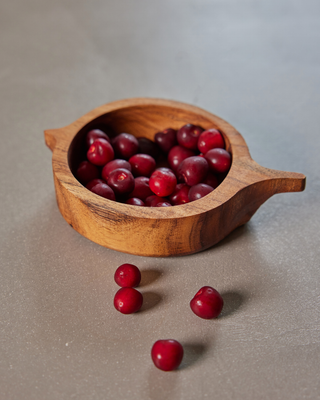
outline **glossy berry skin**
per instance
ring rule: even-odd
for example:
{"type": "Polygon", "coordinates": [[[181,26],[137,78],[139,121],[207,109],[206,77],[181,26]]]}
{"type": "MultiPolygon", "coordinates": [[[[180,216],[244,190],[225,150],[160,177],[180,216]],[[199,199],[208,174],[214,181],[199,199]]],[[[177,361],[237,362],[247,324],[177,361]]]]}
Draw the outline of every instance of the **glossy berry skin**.
{"type": "Polygon", "coordinates": [[[222,135],[218,130],[213,128],[202,132],[199,137],[198,142],[198,149],[201,153],[205,154],[210,150],[214,148],[225,148],[225,145],[224,140],[222,135]]]}
{"type": "Polygon", "coordinates": [[[107,183],[102,179],[101,179],[97,178],[99,179],[94,179],[89,182],[86,186],[87,189],[91,191],[92,188],[96,185],[100,183],[107,183]]]}
{"type": "Polygon", "coordinates": [[[145,206],[145,203],[140,199],[136,197],[131,197],[133,198],[129,198],[126,202],[126,204],[136,206],[145,206]]]}
{"type": "Polygon", "coordinates": [[[199,137],[203,130],[201,127],[191,124],[187,124],[180,128],[177,133],[177,140],[179,144],[179,145],[192,150],[198,150],[198,145],[197,147],[199,137]]]}
{"type": "Polygon", "coordinates": [[[167,201],[162,201],[158,202],[155,206],[156,207],[172,207],[172,204],[167,201]]]}
{"type": "Polygon", "coordinates": [[[106,164],[103,168],[101,173],[102,177],[105,181],[107,181],[110,173],[111,172],[116,169],[120,168],[124,168],[130,171],[131,173],[131,166],[129,162],[125,160],[121,159],[114,159],[106,164]]]}
{"type": "Polygon", "coordinates": [[[195,152],[192,151],[181,146],[174,146],[169,152],[167,159],[170,167],[172,170],[176,172],[180,164],[183,160],[187,158],[195,155],[195,152]]]}
{"type": "Polygon", "coordinates": [[[99,129],[93,129],[88,132],[86,136],[86,144],[88,149],[93,143],[96,139],[101,138],[102,138],[110,142],[110,140],[107,134],[101,130],[99,129]]]}
{"type": "Polygon", "coordinates": [[[156,167],[156,162],[154,158],[147,154],[140,154],[140,153],[132,156],[129,160],[129,161],[133,175],[137,177],[140,176],[150,177],[150,176],[155,169],[156,167]]]}
{"type": "Polygon", "coordinates": [[[154,139],[157,144],[161,149],[164,153],[168,153],[171,149],[173,147],[178,144],[176,136],[177,132],[177,131],[171,128],[167,128],[161,132],[156,133],[154,139]]]}
{"type": "Polygon", "coordinates": [[[145,205],[148,207],[156,207],[156,206],[159,202],[163,202],[167,200],[166,199],[158,196],[156,195],[150,195],[152,196],[148,196],[145,201],[145,205]]]}
{"type": "Polygon", "coordinates": [[[209,168],[208,163],[205,158],[197,156],[193,156],[187,158],[182,161],[177,170],[178,178],[183,180],[187,185],[192,186],[197,184],[201,182],[206,176],[208,172],[209,168]]]}
{"type": "Polygon", "coordinates": [[[214,190],[211,186],[208,185],[203,183],[199,183],[199,184],[192,186],[189,191],[188,196],[190,201],[194,201],[200,199],[210,193],[214,190]]]}
{"type": "Polygon", "coordinates": [[[120,265],[115,272],[114,277],[115,282],[121,287],[137,287],[139,284],[141,280],[141,275],[140,271],[136,265],[126,263],[121,265],[120,265]]]}
{"type": "Polygon", "coordinates": [[[230,169],[231,163],[231,157],[230,153],[223,149],[219,148],[209,150],[205,155],[205,158],[207,161],[209,165],[210,170],[215,173],[225,173],[230,169]]]}
{"type": "Polygon", "coordinates": [[[202,181],[201,183],[204,183],[210,186],[214,189],[219,185],[219,181],[216,175],[209,171],[207,175],[202,181]]]}
{"type": "Polygon", "coordinates": [[[130,171],[121,167],[110,172],[107,183],[114,191],[116,195],[120,195],[127,194],[133,191],[135,183],[134,178],[130,171]]]}
{"type": "Polygon", "coordinates": [[[156,143],[147,138],[143,137],[138,137],[137,139],[139,144],[139,148],[138,152],[143,154],[147,154],[154,158],[155,159],[157,159],[160,153],[159,147],[158,147],[156,143]]]}
{"type": "Polygon", "coordinates": [[[171,371],[177,369],[181,363],[184,353],[182,345],[178,341],[171,339],[165,340],[159,340],[155,342],[152,348],[151,353],[151,357],[154,364],[158,369],[165,371],[171,371]]]}
{"type": "Polygon", "coordinates": [[[115,201],[116,199],[114,191],[112,189],[107,183],[103,182],[99,182],[94,185],[91,185],[90,191],[100,196],[110,200],[115,201]]]}
{"type": "Polygon", "coordinates": [[[190,302],[190,306],[193,312],[198,316],[204,319],[208,319],[217,318],[221,312],[223,307],[223,299],[217,290],[209,286],[204,286],[198,291],[194,297],[190,302]]]}
{"type": "Polygon", "coordinates": [[[99,169],[94,165],[88,161],[84,161],[82,162],[81,162],[77,169],[76,174],[77,179],[84,185],[85,185],[94,179],[100,178],[99,177],[99,169]]]}
{"type": "Polygon", "coordinates": [[[114,299],[114,306],[117,310],[123,314],[129,314],[137,312],[141,307],[143,303],[143,297],[141,293],[135,289],[131,287],[124,287],[119,289],[117,293],[115,294],[114,299]]]}
{"type": "Polygon", "coordinates": [[[176,187],[177,181],[176,177],[172,170],[168,168],[157,168],[152,174],[149,180],[149,184],[150,188],[157,196],[161,197],[165,197],[171,195],[176,187]]]}
{"type": "Polygon", "coordinates": [[[188,195],[190,188],[187,184],[183,183],[179,183],[181,184],[177,184],[175,190],[170,197],[170,201],[172,205],[181,205],[190,202],[188,195]]]}
{"type": "Polygon", "coordinates": [[[135,184],[134,189],[129,195],[130,198],[135,197],[140,199],[144,201],[145,199],[153,194],[152,190],[150,189],[149,182],[149,178],[145,177],[138,177],[133,180],[135,180],[135,184]]]}
{"type": "Polygon", "coordinates": [[[114,151],[111,145],[107,140],[103,139],[99,138],[101,139],[96,139],[90,147],[87,153],[87,157],[90,162],[95,165],[99,166],[103,166],[114,158],[114,151]]]}
{"type": "Polygon", "coordinates": [[[127,160],[139,151],[139,143],[136,137],[130,134],[126,133],[122,133],[113,138],[112,143],[115,152],[118,157],[127,160]]]}

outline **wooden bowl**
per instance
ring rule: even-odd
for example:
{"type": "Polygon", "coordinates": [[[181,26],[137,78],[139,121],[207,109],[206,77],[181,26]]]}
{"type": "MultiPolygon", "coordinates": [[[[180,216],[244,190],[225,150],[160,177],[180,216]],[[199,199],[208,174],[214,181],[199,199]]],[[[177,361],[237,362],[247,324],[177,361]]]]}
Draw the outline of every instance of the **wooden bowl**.
{"type": "Polygon", "coordinates": [[[247,146],[243,138],[230,124],[218,117],[197,107],[173,101],[143,98],[135,98],[110,103],[97,108],[86,114],[70,125],[60,129],[45,130],[45,142],[53,152],[52,163],[57,202],[61,213],[67,222],[78,232],[89,239],[105,247],[128,253],[145,256],[171,256],[192,254],[208,248],[219,242],[236,228],[248,222],[257,210],[268,198],[277,193],[302,191],[305,187],[305,178],[303,174],[272,170],[262,167],[252,160],[247,146]],[[102,123],[108,124],[117,133],[126,132],[137,136],[144,136],[153,140],[155,133],[169,127],[177,129],[188,122],[199,125],[206,129],[216,128],[223,134],[227,149],[232,155],[232,164],[228,175],[216,189],[204,198],[184,205],[162,208],[137,207],[108,200],[89,191],[73,176],[77,166],[85,157],[83,143],[86,132],[102,123]]]}

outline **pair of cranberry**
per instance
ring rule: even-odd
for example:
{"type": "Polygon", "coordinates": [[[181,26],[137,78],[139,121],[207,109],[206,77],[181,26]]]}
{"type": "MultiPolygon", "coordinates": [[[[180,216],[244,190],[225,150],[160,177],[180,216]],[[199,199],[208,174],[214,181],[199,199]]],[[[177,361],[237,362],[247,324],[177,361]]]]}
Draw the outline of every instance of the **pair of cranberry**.
{"type": "MultiPolygon", "coordinates": [[[[121,288],[116,294],[114,298],[114,305],[117,310],[124,314],[128,314],[136,312],[141,308],[143,301],[142,293],[133,288],[139,285],[141,278],[141,274],[138,268],[132,264],[124,264],[117,268],[114,277],[115,281],[121,288]]],[[[153,346],[151,352],[151,357],[156,367],[164,371],[170,371],[179,367],[183,357],[183,347],[177,340],[170,339],[156,341],[153,346]]],[[[205,319],[210,319],[218,317],[222,310],[223,304],[223,300],[221,296],[216,290],[209,286],[205,286],[199,290],[191,301],[190,306],[193,312],[198,316],[205,319]]]]}

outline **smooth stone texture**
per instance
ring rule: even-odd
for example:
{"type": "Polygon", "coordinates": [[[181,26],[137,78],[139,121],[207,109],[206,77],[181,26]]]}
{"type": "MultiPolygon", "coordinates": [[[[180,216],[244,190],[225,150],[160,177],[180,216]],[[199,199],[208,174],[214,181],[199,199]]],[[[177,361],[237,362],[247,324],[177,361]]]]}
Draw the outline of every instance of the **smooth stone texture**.
{"type": "Polygon", "coordinates": [[[1,245],[0,314],[0,377],[1,397],[5,399],[139,399],[143,400],[212,398],[229,399],[319,399],[319,229],[319,163],[320,53],[317,46],[320,40],[320,5],[318,1],[295,2],[282,0],[259,3],[250,1],[164,0],[160,2],[132,1],[80,1],[14,0],[0,5],[0,119],[1,123],[0,170],[0,241],[1,245]],[[255,160],[265,167],[304,173],[307,177],[306,192],[276,195],[265,203],[247,225],[237,230],[215,247],[196,255],[167,259],[130,256],[103,248],[85,239],[66,224],[56,205],[51,166],[51,152],[44,145],[43,130],[67,125],[91,109],[114,100],[139,96],[174,99],[199,106],[227,120],[242,133],[255,160]],[[144,304],[140,313],[125,316],[113,308],[113,297],[117,290],[113,275],[116,268],[127,261],[141,268],[144,304]],[[185,356],[179,371],[166,373],[155,369],[150,356],[151,348],[156,339],[174,338],[184,345],[185,356]],[[226,304],[221,316],[215,321],[200,320],[190,311],[189,302],[196,291],[205,285],[214,286],[222,295],[226,304]]]}

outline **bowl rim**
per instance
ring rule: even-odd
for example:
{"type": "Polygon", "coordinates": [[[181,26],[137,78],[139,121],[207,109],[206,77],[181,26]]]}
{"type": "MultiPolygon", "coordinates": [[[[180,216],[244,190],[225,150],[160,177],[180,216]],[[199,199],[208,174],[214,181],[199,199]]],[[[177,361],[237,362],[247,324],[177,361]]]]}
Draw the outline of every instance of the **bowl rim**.
{"type": "Polygon", "coordinates": [[[232,198],[237,192],[251,184],[245,179],[240,179],[242,171],[246,170],[248,164],[254,163],[250,155],[248,147],[241,134],[231,125],[221,118],[199,107],[178,101],[144,97],[142,97],[114,101],[95,108],[82,116],[68,126],[58,129],[45,131],[47,144],[53,149],[53,156],[52,161],[54,173],[66,189],[71,192],[83,202],[112,212],[137,218],[161,220],[165,219],[186,218],[205,213],[218,207],[232,198]],[[214,125],[219,129],[229,142],[228,150],[232,155],[232,162],[229,172],[219,186],[206,196],[193,202],[166,208],[148,207],[139,207],[121,203],[106,199],[90,191],[78,181],[72,172],[69,163],[69,153],[70,147],[77,134],[96,119],[100,118],[109,113],[122,109],[136,107],[143,107],[154,106],[179,109],[197,115],[205,120],[212,120],[214,125]],[[54,145],[48,144],[47,136],[54,136],[54,145]],[[66,181],[64,174],[69,175],[66,181]],[[232,181],[232,185],[228,184],[232,181]]]}

